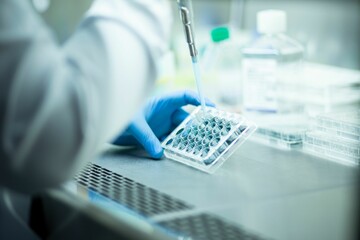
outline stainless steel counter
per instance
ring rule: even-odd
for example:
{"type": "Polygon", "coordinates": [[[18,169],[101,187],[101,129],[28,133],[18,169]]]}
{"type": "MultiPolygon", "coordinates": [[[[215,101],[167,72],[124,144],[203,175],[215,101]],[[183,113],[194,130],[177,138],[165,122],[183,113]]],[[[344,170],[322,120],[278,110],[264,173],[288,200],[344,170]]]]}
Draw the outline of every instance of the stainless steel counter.
{"type": "Polygon", "coordinates": [[[127,150],[114,147],[109,147],[95,163],[118,174],[181,200],[193,206],[191,210],[156,215],[151,217],[151,221],[164,221],[182,216],[205,212],[215,214],[256,234],[273,239],[348,239],[352,237],[356,207],[357,168],[341,165],[337,163],[307,155],[298,151],[283,151],[248,141],[233,154],[215,174],[210,175],[167,159],[156,161],[149,159],[142,150],[127,150]]]}

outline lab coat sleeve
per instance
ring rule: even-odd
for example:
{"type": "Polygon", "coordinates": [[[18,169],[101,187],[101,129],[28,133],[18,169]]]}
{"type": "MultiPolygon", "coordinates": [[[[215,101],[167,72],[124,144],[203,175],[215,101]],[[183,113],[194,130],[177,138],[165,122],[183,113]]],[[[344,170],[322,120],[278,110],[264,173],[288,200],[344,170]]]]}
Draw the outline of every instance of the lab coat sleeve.
{"type": "Polygon", "coordinates": [[[0,160],[0,186],[23,192],[33,192],[54,186],[71,177],[77,169],[96,154],[103,143],[110,140],[124,128],[141,103],[156,77],[156,63],[166,47],[169,28],[169,2],[158,0],[135,1],[131,0],[97,0],[89,10],[79,28],[63,47],[58,45],[45,25],[33,10],[28,0],[0,0],[0,160]]]}

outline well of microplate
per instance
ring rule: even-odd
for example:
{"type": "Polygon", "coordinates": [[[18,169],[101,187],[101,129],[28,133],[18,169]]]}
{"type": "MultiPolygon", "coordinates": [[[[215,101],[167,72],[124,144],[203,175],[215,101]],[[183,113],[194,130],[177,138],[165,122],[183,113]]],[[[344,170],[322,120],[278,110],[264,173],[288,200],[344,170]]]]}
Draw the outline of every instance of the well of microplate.
{"type": "Polygon", "coordinates": [[[214,173],[231,154],[255,131],[257,127],[253,122],[249,121],[239,114],[231,113],[208,107],[203,110],[199,106],[161,143],[164,149],[164,153],[167,158],[177,161],[208,173],[214,173]]]}

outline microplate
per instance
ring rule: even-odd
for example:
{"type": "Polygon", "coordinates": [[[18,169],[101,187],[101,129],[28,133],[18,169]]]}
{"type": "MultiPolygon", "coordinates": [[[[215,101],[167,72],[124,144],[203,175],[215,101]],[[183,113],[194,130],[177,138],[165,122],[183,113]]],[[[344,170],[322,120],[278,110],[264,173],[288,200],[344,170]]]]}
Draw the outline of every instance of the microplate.
{"type": "Polygon", "coordinates": [[[316,117],[316,121],[317,129],[321,131],[335,136],[339,136],[345,138],[360,141],[360,110],[345,112],[326,114],[316,117]]]}
{"type": "Polygon", "coordinates": [[[339,162],[351,164],[358,165],[360,160],[360,142],[355,140],[332,136],[319,131],[312,131],[305,134],[303,149],[307,152],[312,153],[318,156],[328,158],[339,162]]]}
{"type": "Polygon", "coordinates": [[[272,146],[277,147],[281,149],[289,150],[298,149],[302,147],[303,137],[306,131],[305,128],[301,128],[287,127],[289,128],[283,127],[259,127],[256,133],[257,138],[253,139],[263,143],[268,144],[272,146]]]}
{"type": "Polygon", "coordinates": [[[293,113],[289,114],[256,114],[248,115],[257,122],[258,128],[256,131],[252,140],[277,148],[284,150],[289,150],[300,149],[302,146],[303,137],[306,131],[308,131],[310,126],[309,121],[307,116],[303,114],[298,114],[293,113]]]}
{"type": "Polygon", "coordinates": [[[253,122],[249,121],[239,114],[231,113],[223,111],[210,107],[206,107],[204,111],[198,106],[161,144],[164,149],[164,153],[167,158],[174,160],[193,167],[199,170],[209,173],[214,173],[245,140],[255,131],[257,127],[253,122]]]}

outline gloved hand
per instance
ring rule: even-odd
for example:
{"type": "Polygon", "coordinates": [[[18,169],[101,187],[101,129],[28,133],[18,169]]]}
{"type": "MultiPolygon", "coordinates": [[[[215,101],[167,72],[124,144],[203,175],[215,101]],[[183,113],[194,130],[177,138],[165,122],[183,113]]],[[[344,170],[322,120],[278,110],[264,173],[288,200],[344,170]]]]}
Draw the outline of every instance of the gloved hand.
{"type": "MultiPolygon", "coordinates": [[[[128,127],[113,143],[117,145],[142,145],[152,158],[159,159],[163,156],[163,151],[159,139],[162,139],[170,133],[190,114],[181,108],[188,104],[197,106],[200,105],[200,100],[197,94],[191,91],[182,91],[172,94],[153,98],[149,100],[141,112],[137,114],[128,127]]],[[[215,105],[208,100],[206,100],[206,105],[211,106],[215,105]]]]}

